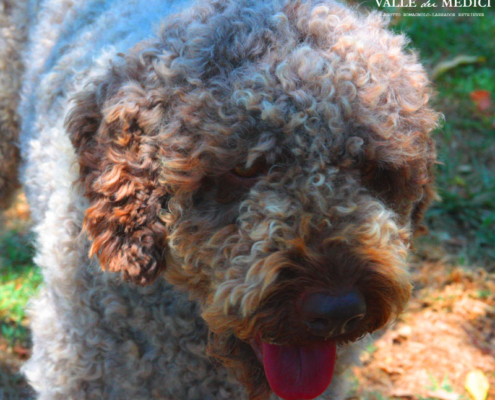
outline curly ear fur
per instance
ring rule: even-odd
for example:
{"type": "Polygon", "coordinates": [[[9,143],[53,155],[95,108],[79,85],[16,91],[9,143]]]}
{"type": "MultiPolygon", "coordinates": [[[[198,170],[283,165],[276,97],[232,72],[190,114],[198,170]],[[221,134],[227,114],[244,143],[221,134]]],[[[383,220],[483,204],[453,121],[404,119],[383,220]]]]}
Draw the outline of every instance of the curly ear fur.
{"type": "Polygon", "coordinates": [[[89,255],[97,255],[103,268],[114,272],[121,271],[125,279],[141,285],[151,284],[165,268],[166,226],[160,217],[163,205],[167,197],[166,189],[159,182],[160,161],[158,155],[160,149],[153,132],[157,120],[154,114],[155,105],[149,105],[144,89],[129,77],[119,76],[115,69],[104,80],[95,83],[92,89],[83,92],[75,98],[75,106],[68,116],[66,125],[77,154],[80,167],[80,182],[90,203],[85,216],[84,226],[93,242],[89,255]]]}
{"type": "Polygon", "coordinates": [[[428,155],[419,160],[413,161],[409,165],[401,167],[390,165],[383,165],[379,166],[376,162],[369,162],[363,167],[362,174],[363,181],[368,188],[393,208],[398,215],[403,224],[410,223],[413,235],[419,235],[427,233],[427,228],[421,223],[425,213],[432,201],[437,198],[434,182],[434,165],[436,157],[433,140],[429,139],[425,144],[428,149],[428,155]]]}
{"type": "Polygon", "coordinates": [[[426,234],[428,231],[427,227],[421,223],[426,211],[432,202],[439,199],[438,195],[435,188],[433,179],[434,175],[434,166],[433,159],[428,168],[428,173],[429,177],[428,182],[424,184],[422,188],[423,192],[421,199],[415,204],[411,214],[411,222],[413,229],[413,231],[416,236],[419,235],[426,234]]]}

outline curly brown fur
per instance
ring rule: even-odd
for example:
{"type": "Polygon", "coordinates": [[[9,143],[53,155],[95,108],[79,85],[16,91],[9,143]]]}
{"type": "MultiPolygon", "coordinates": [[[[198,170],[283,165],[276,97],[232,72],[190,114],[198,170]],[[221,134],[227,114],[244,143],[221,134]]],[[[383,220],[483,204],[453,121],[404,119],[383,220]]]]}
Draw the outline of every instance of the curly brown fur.
{"type": "Polygon", "coordinates": [[[235,371],[254,399],[266,399],[270,390],[261,366],[249,344],[258,334],[266,341],[285,344],[304,343],[314,340],[294,313],[294,303],[304,290],[360,288],[369,309],[359,329],[336,340],[343,345],[383,326],[402,311],[411,295],[405,260],[411,235],[420,228],[424,211],[435,195],[433,185],[434,145],[429,133],[437,124],[437,114],[426,105],[430,94],[428,79],[415,54],[403,51],[406,39],[384,30],[385,18],[375,12],[364,18],[335,3],[290,1],[278,8],[272,4],[254,6],[252,1],[212,1],[164,25],[159,40],[141,44],[86,91],[79,94],[66,123],[81,166],[81,182],[90,204],[84,224],[93,242],[90,254],[97,254],[103,267],[122,274],[137,284],[151,284],[162,272],[168,281],[184,289],[199,302],[210,331],[209,353],[235,371]],[[268,166],[258,178],[248,183],[230,172],[238,165],[249,167],[259,161],[268,166]]]}
{"type": "MultiPolygon", "coordinates": [[[[163,250],[166,246],[166,237],[165,225],[160,218],[164,199],[167,195],[166,188],[160,184],[160,161],[156,139],[142,129],[153,117],[153,110],[147,110],[148,106],[145,93],[134,82],[113,95],[111,102],[105,102],[102,116],[97,106],[98,100],[94,93],[84,93],[76,99],[77,108],[69,117],[68,130],[74,133],[72,137],[73,142],[78,151],[81,170],[81,179],[85,186],[85,191],[91,202],[91,206],[86,212],[85,227],[94,239],[90,254],[98,254],[101,263],[111,271],[122,271],[125,277],[137,283],[146,284],[154,281],[165,265],[163,250]],[[128,101],[136,101],[130,108],[128,101]]],[[[126,77],[116,75],[101,91],[103,96],[112,89],[112,85],[119,87],[122,79],[126,77]]],[[[135,64],[136,74],[142,73],[143,68],[135,64]]]]}

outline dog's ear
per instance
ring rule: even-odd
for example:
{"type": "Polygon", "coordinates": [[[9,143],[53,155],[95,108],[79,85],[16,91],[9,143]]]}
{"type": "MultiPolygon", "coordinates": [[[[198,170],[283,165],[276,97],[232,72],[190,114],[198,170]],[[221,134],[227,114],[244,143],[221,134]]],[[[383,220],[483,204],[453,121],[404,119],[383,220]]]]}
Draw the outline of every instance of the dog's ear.
{"type": "Polygon", "coordinates": [[[385,165],[379,166],[377,162],[369,162],[364,165],[361,171],[363,182],[368,189],[392,207],[399,216],[401,222],[410,224],[414,236],[427,233],[427,228],[421,223],[425,213],[431,203],[438,198],[434,183],[434,168],[436,156],[433,142],[429,139],[421,158],[400,167],[385,165]]]}
{"type": "Polygon", "coordinates": [[[167,193],[164,185],[160,184],[160,147],[157,142],[159,119],[158,107],[149,104],[146,100],[146,94],[140,86],[131,82],[117,84],[101,81],[88,90],[82,92],[74,99],[75,105],[67,117],[66,126],[77,155],[80,168],[80,183],[90,203],[85,215],[84,226],[92,241],[90,255],[97,255],[103,268],[114,272],[121,271],[125,279],[142,285],[151,284],[165,268],[166,238],[166,226],[161,217],[163,208],[167,202],[167,193]]]}
{"type": "Polygon", "coordinates": [[[434,168],[434,160],[431,160],[430,164],[427,168],[428,172],[425,182],[422,187],[422,195],[421,199],[414,204],[411,214],[411,224],[413,231],[414,236],[417,236],[427,234],[428,230],[426,226],[421,223],[423,219],[425,213],[428,208],[433,201],[439,199],[438,195],[435,189],[434,180],[433,182],[434,174],[433,170],[434,168]]]}
{"type": "MultiPolygon", "coordinates": [[[[418,192],[418,197],[414,198],[412,209],[410,215],[411,228],[414,236],[425,235],[428,231],[426,226],[421,223],[428,208],[433,201],[439,199],[435,186],[435,168],[437,156],[436,153],[435,143],[432,137],[428,135],[423,138],[421,149],[423,150],[418,153],[421,155],[416,162],[411,163],[411,174],[416,184],[420,189],[418,192]]],[[[441,116],[437,114],[433,113],[431,117],[426,119],[425,125],[434,123],[436,127],[441,116]]]]}

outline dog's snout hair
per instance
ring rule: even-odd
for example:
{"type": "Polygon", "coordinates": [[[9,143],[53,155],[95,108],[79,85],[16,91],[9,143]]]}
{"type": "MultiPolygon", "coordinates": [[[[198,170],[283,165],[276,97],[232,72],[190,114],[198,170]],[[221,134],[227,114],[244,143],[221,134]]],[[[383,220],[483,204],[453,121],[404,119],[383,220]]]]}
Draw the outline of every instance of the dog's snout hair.
{"type": "MultiPolygon", "coordinates": [[[[216,267],[216,279],[209,279],[213,294],[203,300],[204,310],[203,317],[216,335],[229,335],[232,331],[240,339],[248,341],[262,332],[263,339],[277,343],[307,342],[311,337],[301,318],[295,313],[298,298],[307,290],[340,290],[342,286],[357,287],[362,293],[369,308],[358,328],[336,338],[344,343],[358,338],[381,327],[401,312],[409,299],[411,288],[406,271],[406,259],[410,230],[408,226],[400,226],[398,215],[381,201],[371,196],[368,190],[336,168],[324,168],[317,179],[312,175],[304,176],[300,167],[287,168],[285,177],[269,175],[251,189],[247,198],[239,205],[239,215],[235,225],[216,231],[204,248],[197,240],[187,251],[196,255],[198,263],[210,260],[216,267]]],[[[256,376],[257,365],[245,363],[242,367],[249,376],[256,376]]],[[[218,339],[211,355],[228,353],[227,349],[218,349],[218,339]]]]}

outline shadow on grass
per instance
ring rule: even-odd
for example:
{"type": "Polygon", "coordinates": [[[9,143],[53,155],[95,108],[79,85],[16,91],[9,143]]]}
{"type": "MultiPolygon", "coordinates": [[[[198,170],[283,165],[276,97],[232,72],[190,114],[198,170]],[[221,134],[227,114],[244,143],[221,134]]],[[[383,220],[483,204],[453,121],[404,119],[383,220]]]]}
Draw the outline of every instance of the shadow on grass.
{"type": "Polygon", "coordinates": [[[34,399],[34,394],[19,371],[21,365],[29,357],[30,339],[30,332],[26,327],[28,322],[25,315],[25,308],[29,298],[35,294],[41,281],[41,275],[32,260],[34,253],[33,241],[27,224],[22,224],[9,230],[2,232],[0,236],[0,400],[27,400],[34,399]]]}
{"type": "Polygon", "coordinates": [[[34,265],[32,260],[34,252],[31,235],[24,230],[11,230],[4,233],[0,238],[0,334],[10,347],[16,346],[29,347],[29,335],[26,327],[28,322],[25,313],[25,308],[28,301],[36,292],[42,280],[40,272],[34,265]]]}
{"type": "Polygon", "coordinates": [[[35,398],[34,392],[29,387],[20,373],[12,371],[9,366],[3,365],[0,361],[0,400],[30,400],[35,398]]]}

